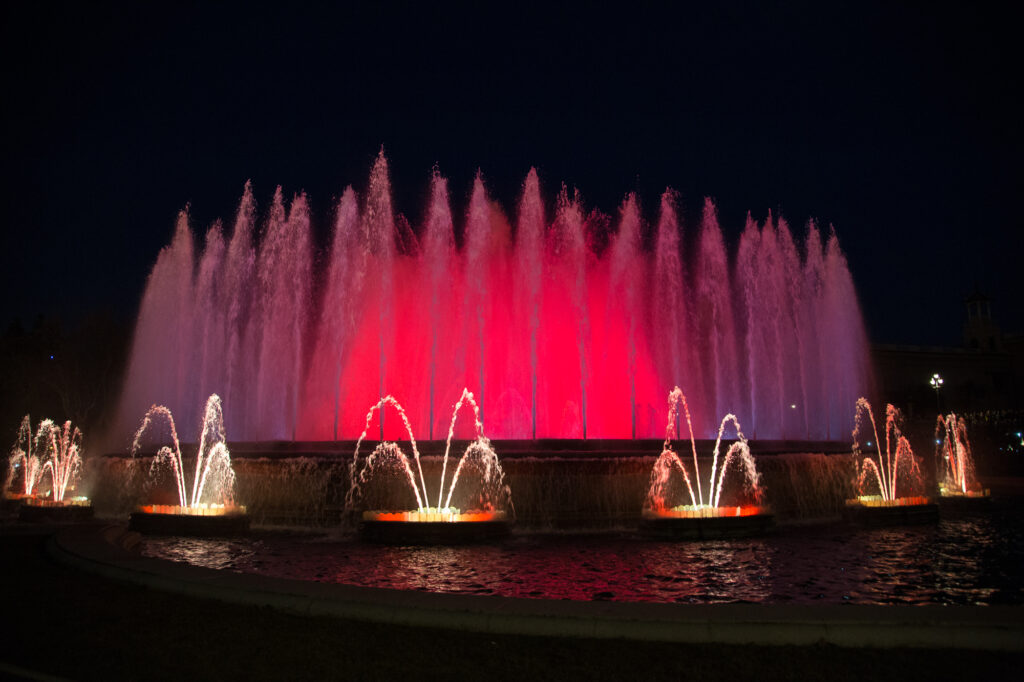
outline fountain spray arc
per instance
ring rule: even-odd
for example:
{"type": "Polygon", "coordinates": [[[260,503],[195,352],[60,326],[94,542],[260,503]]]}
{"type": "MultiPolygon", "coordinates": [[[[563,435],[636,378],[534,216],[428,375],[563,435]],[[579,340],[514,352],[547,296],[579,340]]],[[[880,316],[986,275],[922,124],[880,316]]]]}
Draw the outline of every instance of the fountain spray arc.
{"type": "MultiPolygon", "coordinates": [[[[704,493],[690,411],[686,398],[679,387],[675,387],[668,396],[669,409],[663,450],[654,466],[647,498],[646,509],[659,516],[674,511],[684,515],[709,516],[721,515],[720,499],[726,472],[733,462],[741,463],[745,487],[755,503],[760,503],[763,493],[755,462],[736,416],[730,413],[721,420],[715,444],[706,500],[704,493]],[[687,425],[692,456],[692,475],[683,461],[672,447],[671,441],[677,438],[680,409],[687,425]],[[691,504],[670,508],[667,500],[669,493],[671,474],[676,470],[681,471],[691,504]],[[730,423],[736,428],[737,440],[730,445],[724,456],[720,457],[721,443],[726,426],[730,423]]],[[[742,514],[743,507],[731,507],[729,513],[742,514]]],[[[757,508],[750,508],[749,512],[754,513],[757,508]]]]}
{"type": "Polygon", "coordinates": [[[871,496],[865,494],[869,481],[875,481],[879,490],[880,501],[884,505],[899,504],[898,485],[901,476],[911,484],[921,488],[921,472],[909,442],[900,430],[899,423],[901,416],[899,410],[891,404],[886,404],[886,414],[884,448],[883,457],[883,443],[879,438],[875,419],[870,403],[862,396],[856,403],[855,424],[852,436],[854,441],[853,452],[859,458],[857,483],[861,493],[861,500],[871,503],[871,496]],[[869,456],[860,458],[860,432],[863,426],[864,414],[868,416],[877,450],[877,461],[869,456]]]}
{"type": "Polygon", "coordinates": [[[370,408],[366,416],[365,427],[357,443],[350,469],[350,484],[345,503],[346,509],[354,511],[363,496],[365,487],[383,467],[390,466],[397,468],[408,483],[416,502],[416,510],[395,513],[363,512],[373,520],[448,521],[494,520],[512,511],[511,496],[496,454],[484,432],[479,407],[472,392],[465,388],[454,406],[446,440],[436,505],[431,505],[422,465],[421,455],[405,410],[393,396],[387,395],[370,408]],[[359,454],[362,443],[371,428],[373,417],[388,406],[395,410],[406,430],[413,456],[412,462],[395,442],[382,442],[360,463],[359,454]],[[468,464],[474,464],[481,476],[481,488],[477,502],[482,509],[466,513],[452,506],[452,498],[465,468],[468,464]],[[447,478],[451,447],[459,414],[462,408],[468,405],[473,409],[475,438],[468,446],[460,458],[449,483],[447,478]]]}
{"type": "Polygon", "coordinates": [[[82,466],[81,452],[82,432],[68,420],[62,427],[49,419],[42,419],[33,438],[30,417],[26,414],[20,425],[17,439],[9,460],[8,484],[12,483],[18,469],[22,470],[23,476],[21,497],[32,498],[38,485],[49,472],[51,479],[51,497],[53,502],[64,503],[68,489],[74,488],[82,466]]]}
{"type": "Polygon", "coordinates": [[[206,400],[196,460],[196,464],[190,493],[186,479],[185,470],[177,429],[171,412],[166,406],[154,405],[148,410],[134,437],[131,450],[133,457],[140,451],[143,436],[159,418],[164,420],[169,427],[172,445],[164,445],[157,451],[150,468],[151,475],[155,475],[161,466],[169,465],[175,480],[179,505],[172,513],[185,514],[202,514],[211,509],[226,509],[234,507],[234,494],[235,476],[232,466],[224,430],[222,405],[219,396],[213,394],[206,400]]]}
{"type": "Polygon", "coordinates": [[[973,454],[967,431],[967,425],[964,419],[951,412],[947,415],[938,415],[935,429],[937,473],[939,480],[939,492],[944,497],[987,497],[988,491],[983,489],[976,476],[973,454]]]}

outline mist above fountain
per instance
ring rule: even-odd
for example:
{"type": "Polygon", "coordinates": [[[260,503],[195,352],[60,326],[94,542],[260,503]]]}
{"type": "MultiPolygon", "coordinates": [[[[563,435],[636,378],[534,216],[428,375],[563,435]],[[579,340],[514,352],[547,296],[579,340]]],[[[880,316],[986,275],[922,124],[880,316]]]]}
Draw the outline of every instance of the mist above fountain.
{"type": "MultiPolygon", "coordinates": [[[[184,417],[183,428],[195,428],[188,411],[199,397],[214,391],[225,397],[227,424],[240,440],[357,438],[365,408],[385,395],[402,395],[411,428],[431,440],[444,431],[446,407],[458,400],[462,386],[472,385],[489,436],[500,438],[623,438],[660,437],[663,396],[675,385],[707,399],[693,409],[694,429],[701,436],[712,436],[727,406],[750,416],[751,434],[759,438],[837,438],[852,426],[845,407],[866,390],[867,348],[859,308],[847,265],[834,233],[823,235],[812,221],[799,247],[785,219],[769,216],[760,225],[748,216],[736,253],[729,254],[713,202],[707,200],[693,238],[687,240],[673,191],[662,194],[653,223],[646,223],[638,196],[628,194],[613,218],[585,207],[579,194],[562,187],[551,210],[531,169],[512,217],[490,195],[478,174],[464,212],[452,211],[447,180],[435,170],[422,219],[414,227],[393,207],[387,160],[381,154],[374,163],[364,197],[347,187],[337,205],[330,242],[322,257],[315,254],[308,199],[300,193],[287,205],[280,187],[259,221],[252,189],[247,183],[230,236],[215,222],[197,251],[186,211],[180,214],[172,241],[158,256],[142,299],[119,412],[124,431],[148,405],[160,402],[184,417]]],[[[402,437],[402,424],[387,422],[384,437],[402,437]]]]}

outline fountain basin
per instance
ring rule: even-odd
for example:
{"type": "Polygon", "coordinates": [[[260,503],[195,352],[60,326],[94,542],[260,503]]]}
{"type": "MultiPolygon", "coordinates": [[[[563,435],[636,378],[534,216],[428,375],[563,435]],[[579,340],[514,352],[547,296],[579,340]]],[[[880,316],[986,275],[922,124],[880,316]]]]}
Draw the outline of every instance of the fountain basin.
{"type": "Polygon", "coordinates": [[[639,528],[642,534],[655,538],[685,540],[694,540],[747,537],[764,533],[774,525],[774,516],[769,508],[751,505],[745,506],[703,507],[687,505],[663,510],[645,509],[639,528]]]}
{"type": "Polygon", "coordinates": [[[430,510],[389,512],[379,511],[364,511],[359,527],[359,533],[363,540],[387,544],[431,545],[436,544],[461,544],[490,541],[508,535],[510,524],[504,511],[478,511],[462,513],[456,510],[430,510]]]}
{"type": "Polygon", "coordinates": [[[18,512],[19,521],[26,522],[71,522],[87,520],[93,518],[94,512],[91,502],[85,497],[77,497],[59,501],[29,497],[23,497],[18,512]]]}
{"type": "Polygon", "coordinates": [[[146,505],[130,515],[129,526],[131,530],[144,534],[163,535],[175,535],[199,537],[214,537],[246,534],[249,530],[250,520],[244,506],[224,505],[206,505],[194,507],[184,507],[173,505],[146,505]]]}
{"type": "Polygon", "coordinates": [[[843,512],[843,518],[849,522],[865,526],[910,525],[934,523],[938,521],[938,505],[929,498],[920,496],[901,497],[885,501],[881,496],[871,495],[847,500],[843,512]]]}

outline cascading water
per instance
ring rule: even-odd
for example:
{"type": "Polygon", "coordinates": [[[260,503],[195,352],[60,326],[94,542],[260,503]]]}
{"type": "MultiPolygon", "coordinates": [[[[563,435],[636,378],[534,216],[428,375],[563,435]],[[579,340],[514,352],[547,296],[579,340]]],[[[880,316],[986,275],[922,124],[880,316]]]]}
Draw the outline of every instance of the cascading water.
{"type": "MultiPolygon", "coordinates": [[[[246,186],[230,238],[215,224],[197,259],[187,212],[180,215],[172,243],[159,254],[143,296],[119,411],[119,425],[127,432],[149,404],[164,404],[183,417],[182,429],[199,427],[189,410],[204,390],[224,395],[231,409],[225,420],[240,440],[357,438],[365,408],[387,394],[403,395],[411,427],[431,438],[445,429],[444,406],[454,404],[463,385],[476,385],[488,434],[501,438],[647,438],[660,436],[662,397],[675,385],[709,400],[693,409],[695,432],[713,437],[725,405],[750,415],[753,435],[759,438],[838,439],[853,426],[846,406],[868,390],[867,342],[851,277],[834,232],[824,239],[813,221],[799,247],[784,220],[771,217],[761,226],[749,217],[733,262],[711,201],[707,201],[690,258],[674,193],[665,191],[649,241],[638,197],[628,196],[615,220],[585,211],[579,195],[563,188],[547,216],[536,171],[528,173],[513,221],[489,195],[481,175],[476,176],[466,211],[452,211],[447,182],[435,169],[424,217],[414,230],[392,205],[387,159],[377,157],[364,198],[348,187],[337,204],[332,241],[321,262],[315,259],[307,198],[299,194],[287,208],[278,188],[256,240],[257,211],[251,186],[246,186]],[[606,248],[592,233],[606,221],[615,228],[606,248]]],[[[402,423],[385,422],[378,427],[380,439],[402,437],[402,423]]]]}

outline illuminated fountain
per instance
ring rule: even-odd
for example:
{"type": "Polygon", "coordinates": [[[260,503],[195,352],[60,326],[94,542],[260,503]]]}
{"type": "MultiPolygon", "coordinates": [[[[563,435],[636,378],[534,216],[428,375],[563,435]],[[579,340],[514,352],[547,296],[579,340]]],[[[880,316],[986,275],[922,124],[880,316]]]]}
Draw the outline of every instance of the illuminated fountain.
{"type": "Polygon", "coordinates": [[[131,514],[130,528],[141,532],[180,535],[220,535],[244,532],[248,529],[249,520],[245,507],[234,503],[235,476],[226,442],[221,401],[214,393],[206,401],[196,457],[195,470],[190,490],[187,482],[184,462],[174,419],[169,408],[155,404],[147,412],[134,437],[132,448],[133,457],[139,452],[143,435],[158,420],[165,421],[170,431],[172,446],[162,445],[153,458],[150,468],[151,482],[165,468],[169,469],[176,483],[178,504],[152,504],[144,506],[131,514]]]}
{"type": "Polygon", "coordinates": [[[924,493],[924,486],[919,465],[909,442],[900,430],[901,414],[891,403],[886,406],[884,453],[883,441],[879,439],[874,414],[866,398],[860,397],[856,404],[853,451],[857,461],[857,481],[858,497],[847,501],[844,512],[848,519],[869,524],[908,523],[930,522],[937,519],[937,507],[924,493]],[[868,447],[875,447],[876,457],[861,452],[861,431],[866,428],[864,419],[867,414],[874,440],[866,442],[868,447]]]}
{"type": "Polygon", "coordinates": [[[82,433],[68,420],[62,427],[48,419],[42,420],[33,437],[30,417],[26,415],[19,428],[18,438],[9,458],[8,487],[13,486],[20,475],[21,480],[18,491],[8,490],[4,493],[7,499],[20,501],[19,518],[26,521],[47,520],[73,520],[91,517],[93,512],[88,498],[81,496],[68,496],[68,491],[74,490],[80,476],[82,462],[81,455],[82,433]],[[48,492],[40,495],[40,488],[49,473],[50,487],[48,492]]]}
{"type": "Polygon", "coordinates": [[[366,416],[365,427],[358,440],[350,470],[350,484],[345,506],[352,512],[366,503],[370,487],[383,485],[386,496],[394,500],[396,491],[412,508],[362,511],[360,529],[363,536],[372,540],[420,543],[461,542],[491,538],[508,533],[508,517],[513,513],[511,494],[497,456],[483,430],[479,406],[468,389],[464,389],[453,410],[443,456],[436,505],[431,505],[420,453],[406,412],[393,396],[386,396],[372,406],[366,416]],[[383,408],[390,405],[399,416],[408,436],[413,457],[412,461],[395,442],[383,441],[360,463],[359,450],[368,433],[375,413],[383,423],[383,408]],[[460,410],[466,403],[473,408],[475,438],[466,448],[448,479],[450,451],[460,410]],[[465,511],[452,505],[453,496],[460,482],[470,470],[475,474],[476,480],[472,490],[466,490],[471,510],[465,511]],[[404,483],[395,488],[384,474],[389,471],[396,473],[404,483]]]}
{"type": "Polygon", "coordinates": [[[714,448],[710,473],[706,481],[702,479],[689,407],[685,396],[678,386],[668,396],[669,409],[663,450],[654,466],[643,512],[642,529],[649,534],[668,537],[689,538],[704,538],[747,535],[762,531],[771,525],[773,519],[769,510],[761,504],[763,493],[755,462],[737,419],[733,414],[726,415],[720,423],[714,448]],[[749,504],[721,505],[721,497],[727,471],[733,464],[740,469],[743,479],[743,493],[749,504]],[[681,415],[685,417],[692,456],[692,470],[673,449],[671,441],[677,438],[681,415]],[[735,427],[737,441],[731,444],[722,458],[719,453],[724,432],[729,422],[735,427]],[[682,496],[683,503],[672,506],[671,501],[682,496]]]}
{"type": "Polygon", "coordinates": [[[14,500],[20,505],[20,500],[35,497],[37,484],[41,478],[42,470],[42,463],[39,457],[33,450],[33,440],[30,417],[26,415],[23,419],[18,432],[18,437],[9,457],[9,464],[5,488],[5,499],[14,500]],[[20,477],[20,484],[16,484],[20,477]]]}
{"type": "Polygon", "coordinates": [[[983,488],[976,478],[973,455],[965,421],[954,413],[944,416],[940,414],[937,418],[935,432],[938,487],[941,498],[982,499],[989,497],[989,491],[983,488]]]}
{"type": "MultiPolygon", "coordinates": [[[[234,438],[248,441],[357,439],[366,407],[385,395],[400,395],[414,432],[432,440],[445,430],[448,409],[471,384],[489,437],[505,439],[661,439],[664,396],[675,386],[706,399],[691,407],[695,434],[711,439],[728,407],[748,416],[744,423],[753,438],[835,440],[852,428],[847,406],[867,389],[867,344],[852,278],[835,232],[811,222],[796,230],[781,216],[749,217],[732,236],[725,234],[712,201],[688,224],[673,191],[654,197],[646,216],[641,198],[631,193],[608,214],[584,204],[581,193],[554,184],[546,197],[537,171],[528,171],[515,206],[500,206],[481,174],[472,181],[466,206],[453,206],[448,181],[436,170],[428,178],[427,202],[408,220],[393,203],[388,161],[381,153],[373,164],[363,193],[346,187],[333,211],[311,211],[309,197],[277,191],[258,211],[253,187],[246,185],[233,224],[216,222],[197,240],[187,211],[181,213],[170,241],[157,258],[143,293],[114,432],[133,430],[141,413],[157,402],[173,410],[184,433],[199,427],[192,406],[211,392],[223,396],[234,438]],[[322,259],[314,249],[318,229],[330,244],[322,259]],[[332,225],[313,225],[317,215],[334,215],[332,225]]],[[[405,438],[397,418],[384,426],[384,438],[405,438]]]]}

